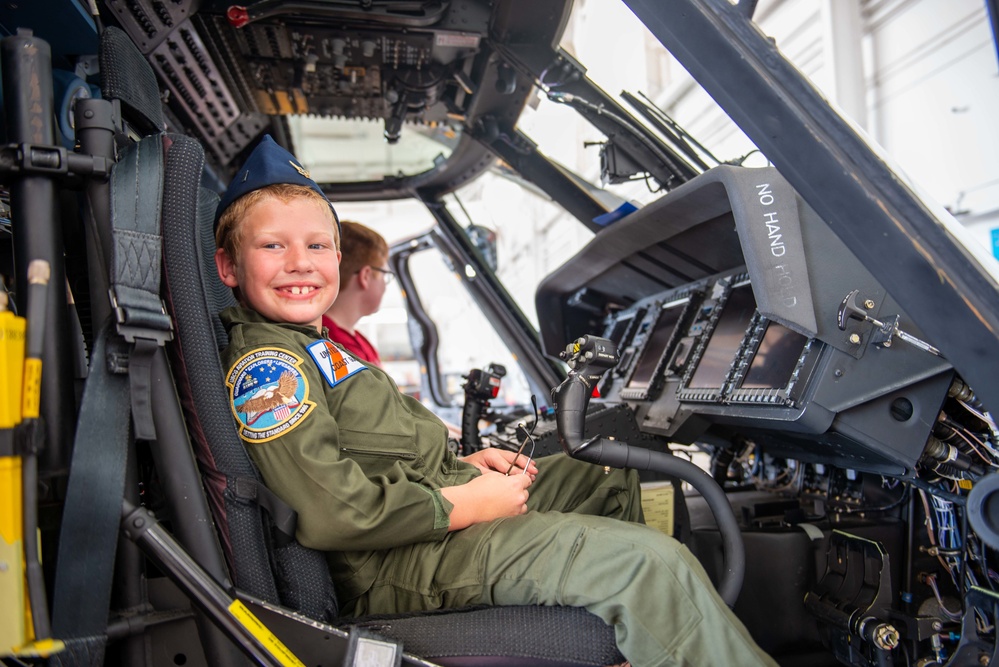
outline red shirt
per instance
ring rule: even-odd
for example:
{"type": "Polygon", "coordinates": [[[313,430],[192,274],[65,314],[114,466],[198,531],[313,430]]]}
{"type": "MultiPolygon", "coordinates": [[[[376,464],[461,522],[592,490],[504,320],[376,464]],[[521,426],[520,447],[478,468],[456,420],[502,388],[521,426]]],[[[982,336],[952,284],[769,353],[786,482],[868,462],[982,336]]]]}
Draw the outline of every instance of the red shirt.
{"type": "Polygon", "coordinates": [[[322,315],[322,325],[328,329],[328,336],[331,341],[338,343],[360,360],[369,362],[380,367],[381,361],[377,351],[371,343],[359,332],[351,334],[341,328],[328,316],[322,315]]]}

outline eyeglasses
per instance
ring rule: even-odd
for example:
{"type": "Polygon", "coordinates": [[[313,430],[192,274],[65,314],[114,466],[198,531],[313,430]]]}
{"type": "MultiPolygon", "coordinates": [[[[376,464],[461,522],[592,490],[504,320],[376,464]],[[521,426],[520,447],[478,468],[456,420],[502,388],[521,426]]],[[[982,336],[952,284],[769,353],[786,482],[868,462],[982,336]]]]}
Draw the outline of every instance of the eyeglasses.
{"type": "Polygon", "coordinates": [[[391,283],[395,279],[395,274],[390,270],[384,269],[379,267],[371,266],[372,270],[382,273],[384,276],[384,281],[386,285],[391,283]]]}
{"type": "Polygon", "coordinates": [[[527,454],[528,460],[526,464],[522,466],[522,474],[526,474],[534,455],[536,444],[533,433],[538,421],[538,408],[536,396],[532,394],[531,399],[534,410],[535,418],[530,431],[527,430],[526,425],[522,422],[518,423],[516,430],[516,437],[521,443],[516,456],[505,474],[509,476],[527,447],[530,443],[530,452],[527,454]]]}
{"type": "Polygon", "coordinates": [[[528,444],[530,444],[530,451],[526,454],[528,459],[526,464],[522,466],[522,474],[526,474],[529,466],[533,458],[536,444],[532,434],[526,430],[525,424],[522,422],[517,425],[516,432],[517,436],[521,443],[516,456],[505,474],[509,476],[520,459],[520,456],[525,453],[528,444]]]}

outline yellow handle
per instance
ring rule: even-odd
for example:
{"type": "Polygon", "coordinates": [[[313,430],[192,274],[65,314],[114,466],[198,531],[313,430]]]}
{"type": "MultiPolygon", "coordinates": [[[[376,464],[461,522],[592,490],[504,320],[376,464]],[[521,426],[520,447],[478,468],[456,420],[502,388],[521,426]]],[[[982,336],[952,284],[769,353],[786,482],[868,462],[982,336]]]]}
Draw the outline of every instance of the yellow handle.
{"type": "Polygon", "coordinates": [[[27,633],[31,626],[26,617],[28,607],[25,595],[25,579],[23,553],[23,543],[21,463],[20,457],[0,457],[0,655],[10,655],[29,640],[27,633]]]}
{"type": "Polygon", "coordinates": [[[280,663],[284,667],[306,667],[240,600],[235,599],[228,608],[233,617],[251,633],[280,663]]]}

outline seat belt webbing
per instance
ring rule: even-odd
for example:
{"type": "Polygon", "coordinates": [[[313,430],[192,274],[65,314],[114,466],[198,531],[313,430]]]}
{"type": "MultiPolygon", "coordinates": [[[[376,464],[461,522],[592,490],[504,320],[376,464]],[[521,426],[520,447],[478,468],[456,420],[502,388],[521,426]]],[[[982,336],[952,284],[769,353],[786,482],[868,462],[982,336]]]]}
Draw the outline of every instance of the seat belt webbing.
{"type": "Polygon", "coordinates": [[[57,559],[52,624],[53,636],[64,639],[105,635],[107,624],[129,440],[129,420],[121,414],[122,406],[127,405],[128,383],[124,375],[113,373],[107,366],[108,333],[113,331],[113,324],[108,323],[95,342],[90,372],[83,395],[80,418],[75,440],[57,559]]]}
{"type": "Polygon", "coordinates": [[[95,342],[89,376],[86,382],[74,446],[57,559],[53,611],[53,634],[60,638],[100,637],[106,634],[127,458],[130,448],[130,422],[134,424],[136,438],[155,439],[150,391],[150,365],[158,347],[172,337],[172,323],[159,296],[161,264],[160,212],[164,163],[163,135],[155,135],[129,146],[111,172],[113,258],[110,270],[110,296],[116,321],[107,323],[95,342]]]}

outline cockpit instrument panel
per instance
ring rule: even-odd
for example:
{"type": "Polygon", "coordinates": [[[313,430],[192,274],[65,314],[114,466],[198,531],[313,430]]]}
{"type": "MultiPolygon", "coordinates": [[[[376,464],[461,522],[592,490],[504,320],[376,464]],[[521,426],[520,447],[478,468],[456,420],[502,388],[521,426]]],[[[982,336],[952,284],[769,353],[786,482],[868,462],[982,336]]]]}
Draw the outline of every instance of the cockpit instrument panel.
{"type": "Polygon", "coordinates": [[[699,176],[662,199],[598,234],[595,240],[544,282],[538,292],[539,312],[550,298],[557,315],[541,329],[546,348],[562,344],[557,327],[597,330],[617,343],[621,362],[601,380],[600,401],[629,404],[642,431],[679,442],[694,442],[713,429],[739,428],[781,456],[884,474],[905,475],[915,467],[952,379],[954,370],[945,359],[908,344],[886,345],[872,324],[840,316],[844,297],[857,289],[872,318],[913,326],[896,302],[773,169],[718,168],[699,176]],[[713,247],[710,261],[690,262],[689,247],[713,247]],[[602,320],[593,321],[591,315],[603,300],[609,306],[602,320]],[[678,257],[674,265],[661,260],[678,257]]]}

